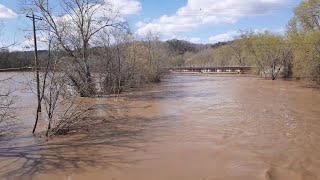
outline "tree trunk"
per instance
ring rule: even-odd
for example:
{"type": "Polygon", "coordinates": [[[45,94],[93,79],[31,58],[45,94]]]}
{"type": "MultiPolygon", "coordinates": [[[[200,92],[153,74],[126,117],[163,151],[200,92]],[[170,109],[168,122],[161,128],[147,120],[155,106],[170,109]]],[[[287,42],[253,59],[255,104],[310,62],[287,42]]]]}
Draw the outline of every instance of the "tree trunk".
{"type": "MultiPolygon", "coordinates": [[[[39,107],[37,109],[36,118],[34,126],[32,133],[34,134],[38,123],[39,117],[39,113],[41,112],[38,111],[39,107]]],[[[38,104],[38,106],[39,106],[39,105],[38,104]]]]}
{"type": "Polygon", "coordinates": [[[272,76],[272,80],[275,80],[276,79],[275,74],[275,64],[273,62],[272,67],[272,74],[271,72],[272,76]]]}
{"type": "Polygon", "coordinates": [[[48,116],[49,120],[48,127],[47,128],[46,137],[48,137],[50,129],[51,129],[52,115],[52,113],[49,113],[49,118],[48,116]]]}

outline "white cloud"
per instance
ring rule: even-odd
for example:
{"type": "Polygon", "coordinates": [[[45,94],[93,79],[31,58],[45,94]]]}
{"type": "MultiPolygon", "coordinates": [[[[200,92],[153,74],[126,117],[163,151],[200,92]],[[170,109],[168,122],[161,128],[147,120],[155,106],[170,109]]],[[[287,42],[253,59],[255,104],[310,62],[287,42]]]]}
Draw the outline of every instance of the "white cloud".
{"type": "Polygon", "coordinates": [[[237,22],[240,18],[262,14],[269,13],[273,11],[277,10],[286,6],[290,0],[227,0],[223,1],[211,0],[188,0],[187,5],[178,9],[175,15],[170,16],[164,15],[157,19],[155,19],[148,23],[142,22],[137,23],[138,27],[137,34],[142,35],[149,31],[155,31],[160,32],[164,35],[172,35],[178,33],[191,31],[201,27],[206,26],[221,24],[231,24],[237,22]]]}
{"type": "MultiPolygon", "coordinates": [[[[123,21],[124,17],[136,14],[140,12],[142,8],[140,1],[136,0],[103,0],[106,4],[102,6],[97,5],[92,9],[97,10],[94,15],[95,18],[99,18],[107,16],[114,17],[119,21],[123,21]],[[110,4],[112,10],[110,14],[110,4]],[[116,14],[118,15],[117,18],[116,14]]],[[[72,16],[76,15],[72,13],[61,16],[54,16],[54,19],[58,25],[63,24],[62,27],[67,26],[69,30],[75,28],[75,24],[72,21],[72,16]]],[[[28,38],[10,47],[10,51],[31,50],[34,45],[33,39],[28,38]]],[[[47,49],[47,43],[46,45],[47,39],[46,34],[38,34],[38,50],[47,49]]],[[[99,22],[101,21],[96,21],[91,24],[92,28],[97,28],[101,26],[105,21],[99,22]]],[[[77,37],[76,31],[69,31],[63,32],[69,37],[77,37]]],[[[0,20],[3,11],[0,3],[0,20]]]]}
{"type": "MultiPolygon", "coordinates": [[[[230,31],[225,33],[214,35],[209,37],[209,41],[212,43],[224,42],[234,40],[237,36],[241,35],[242,32],[240,31],[230,31]]],[[[274,29],[260,28],[262,29],[257,29],[249,30],[256,34],[261,33],[262,33],[268,30],[269,31],[275,33],[283,33],[283,28],[278,29],[274,29]]]]}
{"type": "Polygon", "coordinates": [[[228,32],[216,35],[209,37],[209,41],[213,43],[223,42],[233,40],[235,37],[236,36],[240,34],[240,32],[235,31],[231,31],[229,32],[228,32]]]}
{"type": "Polygon", "coordinates": [[[137,26],[135,27],[141,28],[145,26],[147,24],[141,21],[140,21],[135,24],[137,26]]]}
{"type": "MultiPolygon", "coordinates": [[[[102,4],[97,4],[92,7],[91,10],[93,13],[93,18],[99,19],[100,22],[103,18],[105,20],[106,17],[110,18],[113,20],[117,20],[124,21],[126,16],[134,15],[135,14],[139,13],[142,9],[141,3],[137,0],[106,0],[102,1],[102,4]]],[[[54,16],[55,20],[59,21],[66,22],[72,21],[73,17],[75,17],[74,11],[79,11],[78,7],[73,11],[69,12],[64,15],[61,16],[61,13],[56,13],[54,16]]]]}
{"type": "Polygon", "coordinates": [[[23,42],[15,44],[15,45],[9,47],[10,51],[32,51],[34,46],[34,43],[32,39],[27,39],[23,41],[23,42]]]}
{"type": "Polygon", "coordinates": [[[133,15],[139,13],[142,9],[141,3],[137,0],[105,0],[105,2],[111,4],[116,11],[117,11],[123,16],[133,15]]]}
{"type": "MultiPolygon", "coordinates": [[[[33,51],[34,46],[34,42],[33,38],[29,37],[27,37],[24,41],[20,42],[16,42],[14,45],[9,47],[9,50],[12,51],[33,51]]],[[[48,49],[47,38],[42,34],[38,34],[37,39],[37,46],[38,50],[44,50],[48,49]]]]}
{"type": "Polygon", "coordinates": [[[201,40],[201,38],[196,37],[192,37],[191,39],[190,37],[190,42],[195,43],[199,43],[201,40]]]}
{"type": "Polygon", "coordinates": [[[1,4],[0,5],[0,19],[13,19],[17,17],[17,14],[15,13],[10,9],[1,4]]]}

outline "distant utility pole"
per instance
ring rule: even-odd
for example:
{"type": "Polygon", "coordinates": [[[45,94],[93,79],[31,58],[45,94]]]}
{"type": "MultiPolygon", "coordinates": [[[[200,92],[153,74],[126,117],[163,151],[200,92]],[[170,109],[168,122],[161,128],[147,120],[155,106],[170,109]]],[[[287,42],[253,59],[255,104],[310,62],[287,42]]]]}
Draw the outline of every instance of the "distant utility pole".
{"type": "Polygon", "coordinates": [[[33,129],[33,133],[34,133],[38,122],[39,116],[40,111],[41,113],[41,103],[40,86],[39,68],[38,54],[37,47],[36,24],[35,26],[35,23],[36,20],[42,20],[42,18],[40,17],[36,17],[33,12],[32,15],[26,15],[26,17],[32,19],[33,24],[33,28],[34,44],[34,48],[35,62],[36,74],[37,92],[37,97],[38,101],[37,112],[36,121],[33,129]]]}
{"type": "MultiPolygon", "coordinates": [[[[48,46],[48,64],[49,66],[49,62],[51,58],[51,39],[49,39],[48,46]]],[[[49,0],[47,0],[47,10],[49,13],[49,0]]],[[[50,27],[49,25],[48,37],[50,38],[50,27]]]]}
{"type": "Polygon", "coordinates": [[[35,62],[36,74],[37,90],[38,106],[37,111],[40,112],[41,112],[41,107],[40,90],[40,85],[39,68],[38,53],[37,46],[37,42],[36,29],[35,20],[42,20],[42,18],[40,17],[36,17],[33,12],[32,15],[27,15],[25,16],[31,19],[32,19],[33,24],[33,28],[34,44],[34,50],[35,62]]]}

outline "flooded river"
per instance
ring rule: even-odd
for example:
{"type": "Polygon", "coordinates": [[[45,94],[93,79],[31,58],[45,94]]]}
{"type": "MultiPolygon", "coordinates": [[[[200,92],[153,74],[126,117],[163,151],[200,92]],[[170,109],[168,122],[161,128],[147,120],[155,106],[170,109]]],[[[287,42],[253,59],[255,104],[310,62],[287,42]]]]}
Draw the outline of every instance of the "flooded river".
{"type": "MultiPolygon", "coordinates": [[[[107,179],[124,180],[128,179],[141,180],[314,180],[320,179],[320,91],[304,87],[298,82],[265,80],[254,77],[221,77],[213,75],[176,75],[166,79],[161,83],[143,90],[124,94],[118,101],[123,103],[126,107],[123,113],[124,118],[113,120],[87,133],[57,137],[47,141],[43,138],[34,138],[30,133],[32,127],[35,105],[35,97],[32,93],[21,92],[20,110],[18,116],[21,121],[17,126],[17,135],[12,135],[0,141],[0,179],[107,179]]],[[[99,100],[112,101],[112,98],[99,100]]]]}

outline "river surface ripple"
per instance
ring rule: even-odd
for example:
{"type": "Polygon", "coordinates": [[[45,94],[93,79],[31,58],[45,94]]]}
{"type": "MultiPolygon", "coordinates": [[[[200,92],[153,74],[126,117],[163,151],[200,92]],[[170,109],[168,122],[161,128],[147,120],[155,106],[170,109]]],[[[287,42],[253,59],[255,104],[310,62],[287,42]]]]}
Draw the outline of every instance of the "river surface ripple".
{"type": "MultiPolygon", "coordinates": [[[[210,75],[174,75],[159,84],[140,91],[126,93],[120,97],[121,101],[126,107],[123,111],[125,118],[111,121],[92,131],[82,134],[56,137],[48,141],[36,139],[30,134],[34,115],[35,97],[32,93],[20,92],[21,100],[18,105],[22,108],[18,115],[22,122],[17,125],[19,134],[8,139],[0,140],[0,178],[5,179],[111,179],[162,180],[166,179],[199,180],[320,180],[320,94],[319,90],[303,87],[300,82],[286,81],[272,81],[251,77],[221,77],[210,75]]],[[[16,75],[16,83],[22,77],[16,75]]]]}

